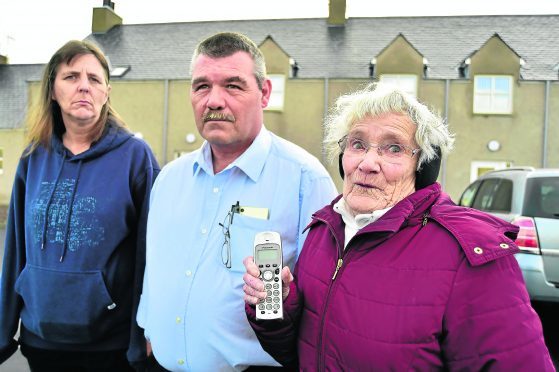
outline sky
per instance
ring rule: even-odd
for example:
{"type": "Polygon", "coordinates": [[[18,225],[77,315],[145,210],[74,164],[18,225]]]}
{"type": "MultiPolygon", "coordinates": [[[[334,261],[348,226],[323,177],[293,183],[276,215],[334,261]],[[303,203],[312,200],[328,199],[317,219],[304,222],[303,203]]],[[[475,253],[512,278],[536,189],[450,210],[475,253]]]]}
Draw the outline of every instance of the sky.
{"type": "MultiPolygon", "coordinates": [[[[46,63],[52,54],[69,39],[83,39],[91,33],[92,8],[103,6],[103,0],[0,0],[0,55],[8,56],[10,64],[46,63]]],[[[328,0],[112,0],[115,4],[115,12],[122,18],[124,24],[252,19],[299,18],[328,17],[328,0]]],[[[559,0],[385,0],[381,1],[367,0],[347,0],[346,17],[436,16],[461,15],[559,14],[559,0]]]]}

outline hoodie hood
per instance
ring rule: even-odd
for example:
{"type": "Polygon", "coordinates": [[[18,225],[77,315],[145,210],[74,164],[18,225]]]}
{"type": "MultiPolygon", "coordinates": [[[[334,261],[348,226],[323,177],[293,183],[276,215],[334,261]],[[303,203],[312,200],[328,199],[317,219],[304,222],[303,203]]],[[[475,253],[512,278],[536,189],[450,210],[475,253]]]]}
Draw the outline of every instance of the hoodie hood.
{"type": "Polygon", "coordinates": [[[53,135],[51,141],[51,146],[54,151],[59,154],[66,157],[70,161],[77,161],[90,160],[98,157],[106,153],[119,146],[131,138],[134,135],[125,129],[116,125],[113,121],[109,120],[100,139],[96,142],[92,143],[89,149],[77,155],[72,155],[64,146],[60,137],[53,135]]]}

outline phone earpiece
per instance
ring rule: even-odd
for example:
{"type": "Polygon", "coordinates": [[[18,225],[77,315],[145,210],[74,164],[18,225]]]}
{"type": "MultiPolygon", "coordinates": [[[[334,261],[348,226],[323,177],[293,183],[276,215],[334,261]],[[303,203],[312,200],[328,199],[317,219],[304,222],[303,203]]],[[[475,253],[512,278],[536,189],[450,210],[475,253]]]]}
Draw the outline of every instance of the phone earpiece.
{"type": "Polygon", "coordinates": [[[435,147],[436,157],[430,161],[424,164],[420,170],[416,172],[415,189],[418,190],[428,186],[436,182],[439,173],[441,162],[441,151],[439,147],[435,147]]]}
{"type": "Polygon", "coordinates": [[[343,168],[343,164],[342,160],[343,156],[343,151],[339,156],[339,163],[338,161],[339,172],[342,179],[343,181],[345,174],[343,168]]]}

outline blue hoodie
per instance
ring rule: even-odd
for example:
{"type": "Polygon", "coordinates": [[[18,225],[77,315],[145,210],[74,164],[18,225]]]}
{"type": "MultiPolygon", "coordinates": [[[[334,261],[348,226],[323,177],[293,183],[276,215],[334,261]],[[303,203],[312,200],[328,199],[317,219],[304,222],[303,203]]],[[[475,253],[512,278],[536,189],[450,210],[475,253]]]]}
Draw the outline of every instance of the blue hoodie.
{"type": "Polygon", "coordinates": [[[65,148],[58,136],[53,136],[50,149],[40,146],[19,162],[12,192],[7,225],[3,269],[0,291],[0,363],[11,355],[18,346],[14,338],[21,318],[20,342],[38,348],[69,351],[101,351],[127,349],[130,362],[138,362],[145,358],[145,342],[141,331],[135,321],[145,262],[145,230],[150,189],[159,171],[159,167],[148,145],[125,130],[109,123],[101,138],[85,152],[74,155],[65,148]]]}

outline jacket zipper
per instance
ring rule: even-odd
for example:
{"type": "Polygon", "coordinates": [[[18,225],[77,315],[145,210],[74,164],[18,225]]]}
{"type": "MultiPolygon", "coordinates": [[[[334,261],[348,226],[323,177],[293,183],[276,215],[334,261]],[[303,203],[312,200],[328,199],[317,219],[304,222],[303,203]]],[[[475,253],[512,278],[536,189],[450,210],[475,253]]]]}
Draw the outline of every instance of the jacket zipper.
{"type": "Polygon", "coordinates": [[[343,259],[342,258],[338,258],[336,268],[334,273],[332,277],[332,281],[334,281],[337,275],[337,274],[343,263],[343,259]]]}
{"type": "Polygon", "coordinates": [[[423,226],[425,226],[428,222],[428,220],[430,216],[429,212],[425,212],[423,216],[422,225],[423,226]]]}
{"type": "Polygon", "coordinates": [[[329,285],[327,294],[323,309],[323,315],[320,321],[320,325],[318,334],[317,349],[318,350],[317,357],[317,371],[324,371],[323,349],[323,338],[325,319],[331,292],[333,284],[338,272],[341,267],[343,263],[343,250],[340,245],[336,235],[333,229],[330,224],[326,221],[322,219],[314,217],[318,220],[324,223],[336,241],[336,245],[338,249],[338,258],[335,271],[333,275],[331,283],[329,285]]]}

